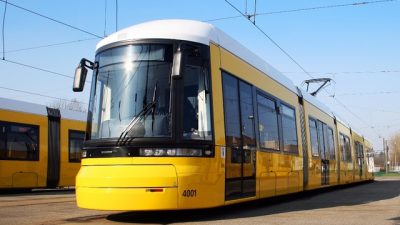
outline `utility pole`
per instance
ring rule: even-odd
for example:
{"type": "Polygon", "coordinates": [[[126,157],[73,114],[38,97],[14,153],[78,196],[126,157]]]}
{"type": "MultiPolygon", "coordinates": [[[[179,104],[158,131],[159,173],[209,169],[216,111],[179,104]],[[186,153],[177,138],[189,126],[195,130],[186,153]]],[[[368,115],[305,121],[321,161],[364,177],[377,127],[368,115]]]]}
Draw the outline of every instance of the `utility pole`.
{"type": "Polygon", "coordinates": [[[394,152],[394,162],[395,170],[398,171],[397,158],[397,144],[398,143],[394,142],[394,150],[393,148],[394,152]]]}
{"type": "Polygon", "coordinates": [[[383,147],[384,155],[384,159],[385,173],[388,173],[388,168],[387,163],[388,159],[387,148],[387,142],[383,137],[383,147]]]}
{"type": "Polygon", "coordinates": [[[389,147],[386,139],[386,150],[385,148],[386,152],[387,160],[386,169],[386,173],[388,173],[389,165],[389,159],[390,161],[389,157],[390,159],[389,154],[389,147]]]}

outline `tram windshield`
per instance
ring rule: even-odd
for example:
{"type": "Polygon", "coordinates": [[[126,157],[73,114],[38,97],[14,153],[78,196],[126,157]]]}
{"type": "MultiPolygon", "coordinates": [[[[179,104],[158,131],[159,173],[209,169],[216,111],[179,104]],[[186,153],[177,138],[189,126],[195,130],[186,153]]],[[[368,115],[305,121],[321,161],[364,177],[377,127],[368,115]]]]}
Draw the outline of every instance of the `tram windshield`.
{"type": "Polygon", "coordinates": [[[209,59],[207,53],[200,53],[198,47],[188,47],[184,50],[185,64],[182,64],[183,78],[176,80],[171,78],[173,55],[173,45],[163,44],[133,44],[108,49],[99,53],[96,57],[97,68],[92,83],[92,91],[90,100],[89,113],[91,121],[91,139],[100,139],[115,138],[120,142],[124,143],[133,138],[171,138],[175,134],[183,140],[212,140],[210,83],[209,70],[209,59]],[[172,120],[177,117],[177,121],[172,120]]]}
{"type": "Polygon", "coordinates": [[[95,89],[92,94],[91,99],[92,126],[91,135],[91,139],[110,138],[115,138],[120,137],[123,132],[128,130],[129,125],[130,137],[171,137],[170,84],[170,76],[172,64],[172,46],[168,45],[141,44],[139,45],[130,45],[114,48],[101,52],[96,58],[98,65],[98,70],[95,89]]]}

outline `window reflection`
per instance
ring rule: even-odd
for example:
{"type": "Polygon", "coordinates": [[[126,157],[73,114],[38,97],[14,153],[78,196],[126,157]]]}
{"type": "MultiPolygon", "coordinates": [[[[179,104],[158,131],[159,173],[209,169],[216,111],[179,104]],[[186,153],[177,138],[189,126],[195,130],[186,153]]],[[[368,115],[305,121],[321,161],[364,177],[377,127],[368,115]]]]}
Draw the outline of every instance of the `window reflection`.
{"type": "Polygon", "coordinates": [[[318,145],[319,145],[318,141],[317,128],[317,121],[313,119],[310,118],[309,120],[310,138],[311,148],[312,152],[312,156],[319,156],[319,150],[318,145]]]}
{"type": "Polygon", "coordinates": [[[72,162],[80,162],[81,160],[81,151],[85,137],[85,133],[81,131],[79,131],[69,130],[69,161],[72,162]]]}
{"type": "Polygon", "coordinates": [[[212,140],[211,111],[211,100],[209,86],[209,76],[207,68],[199,66],[187,65],[185,68],[184,77],[183,75],[184,83],[184,100],[183,105],[184,111],[183,126],[183,135],[185,139],[191,139],[212,140]]]}
{"type": "Polygon", "coordinates": [[[278,150],[280,149],[279,142],[278,118],[278,116],[276,109],[276,103],[273,101],[261,95],[257,95],[258,109],[258,117],[259,123],[258,123],[260,143],[260,147],[268,149],[278,150]]]}
{"type": "Polygon", "coordinates": [[[297,135],[296,120],[295,113],[294,109],[282,104],[281,106],[282,114],[283,145],[283,149],[285,152],[294,153],[298,154],[298,144],[297,135]]]}
{"type": "Polygon", "coordinates": [[[96,90],[91,97],[91,105],[90,112],[93,116],[92,123],[92,131],[91,135],[92,139],[107,138],[115,138],[120,136],[122,132],[139,113],[149,104],[154,100],[155,104],[154,108],[138,120],[131,129],[130,136],[135,137],[166,137],[171,136],[170,107],[170,74],[172,63],[172,46],[167,45],[147,44],[139,44],[113,48],[100,53],[97,57],[99,65],[98,74],[94,82],[96,82],[96,90]]]}
{"type": "Polygon", "coordinates": [[[39,160],[39,127],[34,125],[12,123],[4,122],[0,122],[0,159],[21,160],[39,160]]]}

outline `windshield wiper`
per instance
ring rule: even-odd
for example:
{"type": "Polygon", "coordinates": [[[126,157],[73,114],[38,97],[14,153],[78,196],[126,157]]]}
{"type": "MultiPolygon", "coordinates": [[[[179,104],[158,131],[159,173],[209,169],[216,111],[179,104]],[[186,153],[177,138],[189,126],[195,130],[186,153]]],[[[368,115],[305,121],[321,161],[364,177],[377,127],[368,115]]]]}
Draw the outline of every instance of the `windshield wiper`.
{"type": "Polygon", "coordinates": [[[138,122],[139,121],[141,120],[143,116],[147,115],[148,111],[149,113],[152,108],[154,114],[156,104],[157,90],[158,84],[156,83],[154,87],[154,90],[152,100],[151,102],[144,106],[142,110],[132,119],[128,125],[121,134],[117,141],[117,145],[124,145],[132,138],[133,138],[132,134],[133,129],[138,122]]]}
{"type": "Polygon", "coordinates": [[[155,116],[155,112],[156,108],[155,107],[157,96],[158,80],[155,85],[152,99],[152,103],[154,103],[153,107],[152,108],[151,114],[152,118],[151,116],[152,120],[152,132],[154,136],[154,126],[155,116]]]}

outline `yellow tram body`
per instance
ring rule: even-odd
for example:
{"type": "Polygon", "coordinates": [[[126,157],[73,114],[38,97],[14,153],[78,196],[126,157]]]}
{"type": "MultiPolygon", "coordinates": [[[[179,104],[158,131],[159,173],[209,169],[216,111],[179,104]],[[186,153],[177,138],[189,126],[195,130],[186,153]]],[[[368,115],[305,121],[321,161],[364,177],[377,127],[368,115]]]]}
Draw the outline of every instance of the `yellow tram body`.
{"type": "MultiPolygon", "coordinates": [[[[313,97],[293,86],[287,85],[287,79],[281,80],[282,75],[267,64],[211,25],[193,21],[167,20],[141,24],[119,32],[103,40],[98,46],[98,55],[94,63],[90,63],[95,72],[93,80],[99,79],[97,84],[92,84],[92,93],[91,97],[93,117],[92,126],[93,141],[86,141],[83,150],[82,166],[76,178],[77,205],[83,208],[105,210],[166,210],[208,208],[342,184],[374,179],[362,164],[361,176],[357,176],[355,144],[362,145],[366,142],[362,136],[352,131],[348,125],[340,120],[313,97]],[[190,57],[200,57],[204,52],[208,52],[209,69],[212,99],[211,104],[212,119],[211,123],[213,139],[201,154],[196,157],[186,155],[166,156],[167,153],[187,152],[196,145],[200,145],[197,141],[192,144],[178,138],[176,143],[166,142],[164,150],[162,138],[157,144],[157,139],[145,139],[148,131],[144,124],[139,130],[140,135],[128,129],[136,126],[136,120],[146,120],[146,105],[143,103],[143,110],[131,116],[131,122],[115,134],[111,135],[123,119],[120,112],[116,113],[115,122],[112,126],[112,105],[109,113],[107,107],[119,96],[114,96],[108,81],[116,78],[115,74],[110,76],[110,71],[104,70],[108,65],[102,63],[102,57],[109,56],[108,51],[117,51],[127,45],[141,44],[154,41],[162,43],[173,39],[174,52],[171,82],[181,91],[180,87],[190,72],[183,72],[182,76],[174,77],[177,65],[190,62],[190,57]],[[204,44],[203,48],[197,48],[193,51],[183,48],[184,41],[190,41],[190,49],[199,42],[204,44]],[[269,130],[267,113],[278,119],[272,120],[275,131],[269,130]],[[273,104],[276,108],[269,109],[260,104],[273,104]],[[96,115],[96,104],[103,109],[96,115]],[[185,60],[178,59],[183,54],[189,54],[185,60]],[[130,135],[139,135],[125,140],[124,137],[130,135]],[[341,144],[341,137],[345,142],[347,137],[350,142],[341,144]],[[344,152],[351,158],[342,158],[344,152]],[[233,125],[240,131],[230,130],[233,125]],[[236,106],[235,97],[241,102],[236,106]],[[204,40],[202,35],[211,36],[204,40]],[[205,34],[201,33],[202,28],[206,30],[205,34]],[[237,117],[241,122],[231,118],[237,117]]],[[[205,112],[200,103],[205,100],[200,97],[200,87],[197,98],[197,118],[205,112]]],[[[184,129],[180,123],[188,114],[177,112],[176,129],[184,129]]],[[[81,63],[74,83],[79,84],[81,69],[87,65],[81,63]]],[[[156,83],[153,93],[153,108],[157,97],[159,83],[156,83]]],[[[153,114],[152,124],[158,124],[153,120],[158,110],[150,108],[149,115],[153,114]]],[[[122,108],[124,98],[120,97],[119,104],[113,107],[122,108]]],[[[157,54],[158,60],[165,60],[166,56],[161,57],[157,54]]],[[[151,59],[150,49],[147,58],[151,59]]],[[[176,99],[180,96],[172,94],[176,99]]],[[[359,154],[359,158],[366,156],[359,154]]]]}
{"type": "Polygon", "coordinates": [[[46,110],[46,106],[1,98],[0,115],[0,125],[1,129],[0,146],[0,189],[60,187],[74,186],[76,175],[80,167],[80,148],[83,143],[86,126],[86,117],[84,113],[71,112],[67,110],[61,110],[59,137],[56,138],[59,144],[59,149],[55,148],[49,147],[49,119],[46,110]],[[49,151],[58,152],[57,162],[49,167],[49,151]],[[49,169],[55,169],[58,171],[50,185],[48,173],[49,169]],[[69,135],[79,134],[81,139],[75,140],[69,135]],[[70,143],[80,145],[78,146],[70,146],[70,143]],[[35,141],[27,140],[29,138],[35,141]]]}

